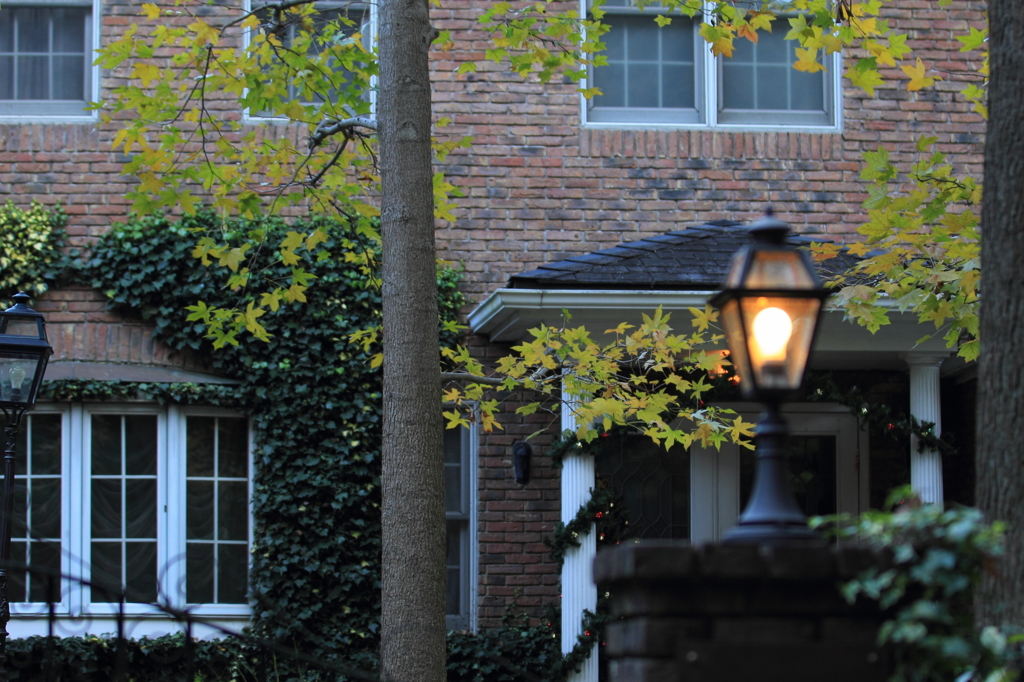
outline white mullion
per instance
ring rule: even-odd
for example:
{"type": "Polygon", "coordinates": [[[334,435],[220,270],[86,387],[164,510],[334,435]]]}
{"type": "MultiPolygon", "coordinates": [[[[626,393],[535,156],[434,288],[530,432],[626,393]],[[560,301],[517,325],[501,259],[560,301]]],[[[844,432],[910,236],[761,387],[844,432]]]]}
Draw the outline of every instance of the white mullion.
{"type": "Polygon", "coordinates": [[[213,588],[213,603],[218,603],[219,598],[218,563],[219,555],[218,546],[220,541],[219,534],[219,520],[220,516],[219,503],[219,433],[219,417],[214,417],[213,442],[212,478],[213,488],[213,526],[212,530],[213,540],[212,544],[213,554],[212,580],[213,588]]]}
{"type": "MultiPolygon", "coordinates": [[[[120,415],[120,425],[121,431],[120,440],[120,485],[121,497],[120,501],[121,507],[121,528],[120,535],[121,565],[121,589],[126,593],[128,588],[127,579],[127,481],[126,452],[127,448],[126,439],[126,421],[127,415],[120,415]]],[[[126,594],[124,600],[128,601],[126,594]]]]}
{"type": "MultiPolygon", "coordinates": [[[[710,51],[710,47],[699,34],[699,23],[695,22],[694,28],[695,32],[695,44],[699,45],[701,61],[699,65],[704,85],[704,126],[713,128],[718,125],[719,93],[719,65],[718,58],[710,51]]],[[[713,3],[709,0],[705,0],[701,19],[713,10],[713,3]]]]}
{"type": "Polygon", "coordinates": [[[158,452],[157,482],[158,498],[158,527],[157,548],[158,566],[164,570],[158,582],[160,593],[176,608],[184,608],[186,601],[185,583],[186,575],[184,566],[185,548],[185,528],[178,513],[170,514],[170,509],[187,511],[185,498],[186,448],[187,440],[185,436],[186,420],[178,406],[173,405],[168,408],[163,427],[165,450],[158,452]]]}
{"type": "Polygon", "coordinates": [[[66,423],[68,427],[62,454],[62,471],[67,490],[62,492],[67,503],[62,512],[62,530],[67,546],[66,552],[62,552],[62,570],[70,576],[68,587],[70,613],[73,618],[83,614],[85,600],[82,580],[86,578],[83,545],[88,543],[88,524],[91,513],[83,482],[83,474],[88,458],[84,444],[83,419],[83,406],[76,402],[68,411],[66,423]],[[87,510],[83,514],[72,516],[71,509],[87,510]],[[76,445],[82,456],[71,457],[76,445]]]}

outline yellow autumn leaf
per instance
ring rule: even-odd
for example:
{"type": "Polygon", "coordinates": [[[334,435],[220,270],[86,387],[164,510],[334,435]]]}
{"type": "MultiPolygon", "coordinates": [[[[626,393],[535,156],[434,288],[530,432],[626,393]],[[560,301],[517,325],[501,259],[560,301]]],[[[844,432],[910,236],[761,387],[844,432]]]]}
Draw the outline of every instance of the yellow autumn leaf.
{"type": "Polygon", "coordinates": [[[148,87],[155,81],[159,80],[160,76],[160,69],[156,66],[152,64],[136,63],[133,67],[131,74],[131,78],[136,78],[142,81],[144,87],[148,87]]]}
{"type": "Polygon", "coordinates": [[[689,310],[694,318],[690,323],[700,332],[707,330],[709,325],[717,321],[719,314],[717,310],[713,309],[710,304],[706,304],[704,310],[691,307],[689,310]]]}
{"type": "Polygon", "coordinates": [[[912,67],[905,65],[900,68],[911,78],[906,88],[910,91],[916,91],[934,84],[936,80],[941,80],[940,76],[926,76],[927,69],[921,58],[916,58],[916,65],[912,67]]]}
{"type": "Polygon", "coordinates": [[[245,259],[245,253],[251,245],[247,243],[241,247],[232,249],[220,255],[218,265],[222,266],[226,266],[233,271],[237,271],[239,264],[245,259]]]}
{"type": "Polygon", "coordinates": [[[825,70],[824,66],[817,61],[817,49],[809,48],[796,48],[795,51],[798,59],[793,65],[795,69],[803,72],[812,73],[825,70]]]}
{"type": "Polygon", "coordinates": [[[307,249],[311,251],[319,244],[328,241],[328,235],[322,230],[316,229],[306,238],[305,245],[307,249]]]}
{"type": "Polygon", "coordinates": [[[294,250],[303,244],[304,238],[302,234],[294,231],[289,231],[281,242],[280,246],[282,250],[294,250]]]}
{"type": "Polygon", "coordinates": [[[261,306],[268,306],[272,311],[276,312],[278,310],[282,298],[281,289],[279,288],[270,293],[261,293],[261,306]]]}
{"type": "Polygon", "coordinates": [[[150,3],[143,3],[142,8],[143,12],[146,17],[151,20],[159,17],[161,12],[158,6],[154,4],[150,3]]]}
{"type": "Polygon", "coordinates": [[[724,37],[714,40],[712,44],[712,53],[716,56],[732,57],[734,48],[731,36],[729,37],[724,37]]]}
{"type": "Polygon", "coordinates": [[[285,299],[290,302],[306,302],[306,298],[303,292],[309,287],[302,286],[297,284],[293,284],[285,291],[284,296],[285,299]]]}

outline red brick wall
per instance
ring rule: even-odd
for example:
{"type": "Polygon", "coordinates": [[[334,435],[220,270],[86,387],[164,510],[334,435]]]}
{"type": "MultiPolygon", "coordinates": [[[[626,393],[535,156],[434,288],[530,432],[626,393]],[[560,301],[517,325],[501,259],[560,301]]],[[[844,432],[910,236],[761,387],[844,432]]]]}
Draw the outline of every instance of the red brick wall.
{"type": "Polygon", "coordinates": [[[127,320],[107,310],[105,297],[99,292],[88,288],[49,291],[33,303],[34,308],[45,315],[48,339],[54,350],[51,363],[68,360],[165,366],[200,371],[208,371],[208,363],[190,353],[174,353],[153,339],[153,327],[138,320],[127,320]]]}

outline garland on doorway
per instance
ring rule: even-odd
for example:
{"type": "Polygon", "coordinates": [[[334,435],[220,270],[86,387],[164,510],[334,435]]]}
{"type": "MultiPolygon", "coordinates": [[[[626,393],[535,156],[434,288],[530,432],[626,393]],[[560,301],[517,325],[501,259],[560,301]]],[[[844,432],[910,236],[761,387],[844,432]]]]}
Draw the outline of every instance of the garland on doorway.
{"type": "Polygon", "coordinates": [[[560,567],[564,564],[565,555],[571,547],[581,547],[580,537],[591,532],[592,527],[596,527],[599,544],[617,544],[628,537],[630,532],[627,510],[620,497],[612,488],[600,484],[592,490],[590,499],[580,507],[572,520],[568,524],[557,523],[550,537],[543,538],[545,545],[549,548],[552,559],[556,561],[560,567]]]}
{"type": "Polygon", "coordinates": [[[888,404],[869,402],[858,387],[854,386],[846,390],[841,389],[834,379],[831,373],[813,373],[808,376],[806,395],[806,399],[813,402],[834,402],[846,406],[857,419],[861,428],[874,428],[893,440],[904,440],[914,436],[918,438],[918,451],[933,450],[939,452],[943,459],[958,456],[958,448],[946,434],[936,436],[934,423],[919,420],[913,416],[894,411],[888,404]]]}

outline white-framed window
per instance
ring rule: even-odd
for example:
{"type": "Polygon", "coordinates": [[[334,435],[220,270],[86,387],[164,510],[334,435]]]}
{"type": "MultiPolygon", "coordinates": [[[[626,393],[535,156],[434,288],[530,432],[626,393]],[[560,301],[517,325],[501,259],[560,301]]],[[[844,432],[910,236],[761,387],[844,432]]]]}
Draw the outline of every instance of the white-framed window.
{"type": "MultiPolygon", "coordinates": [[[[375,4],[364,0],[317,0],[315,4],[318,12],[314,25],[305,29],[319,32],[328,22],[340,20],[340,35],[335,35],[334,40],[339,41],[360,39],[363,45],[369,48],[375,39],[376,31],[376,17],[375,4]]],[[[286,22],[279,34],[284,50],[291,45],[298,31],[304,29],[297,17],[286,22]]],[[[267,23],[273,18],[260,6],[266,4],[260,0],[245,0],[246,10],[255,10],[262,22],[267,23]]],[[[324,95],[318,94],[312,99],[302,97],[300,90],[293,82],[287,85],[289,97],[312,103],[319,103],[325,99],[324,95]]],[[[351,80],[351,71],[340,65],[331,77],[342,87],[351,80]]],[[[370,89],[363,97],[369,103],[371,111],[375,103],[375,79],[371,79],[370,89]]],[[[258,112],[248,111],[245,115],[256,120],[275,119],[271,112],[258,112]]],[[[336,113],[339,117],[343,115],[352,116],[367,112],[348,111],[336,113]]],[[[247,30],[244,38],[247,45],[251,35],[247,30]]],[[[326,99],[331,99],[336,91],[326,93],[326,99]]]]}
{"type": "Polygon", "coordinates": [[[95,17],[98,13],[98,0],[17,0],[0,5],[0,118],[95,118],[95,113],[85,109],[89,102],[98,99],[96,69],[93,65],[93,50],[98,41],[95,17]]]}
{"type": "Polygon", "coordinates": [[[248,419],[230,411],[201,407],[166,407],[144,404],[42,404],[24,417],[17,454],[19,471],[12,538],[12,558],[42,572],[12,572],[10,600],[15,617],[47,613],[47,573],[63,575],[54,589],[57,615],[101,621],[122,609],[127,615],[143,617],[160,615],[156,602],[212,618],[245,619],[251,612],[247,597],[250,537],[251,445],[248,419]]]}
{"type": "Polygon", "coordinates": [[[473,429],[459,428],[445,431],[444,451],[445,471],[446,545],[446,626],[448,630],[471,630],[475,628],[476,580],[476,558],[478,547],[474,530],[476,522],[476,467],[475,463],[476,435],[473,429]]]}
{"type": "Polygon", "coordinates": [[[673,14],[671,24],[660,28],[653,19],[658,10],[649,6],[644,12],[632,6],[631,0],[608,0],[603,21],[612,28],[604,37],[606,65],[592,68],[586,86],[600,89],[602,94],[583,101],[583,120],[588,124],[603,126],[675,126],[831,130],[840,127],[840,63],[838,54],[825,58],[826,70],[811,74],[794,69],[796,42],[783,40],[789,27],[785,18],[776,19],[772,32],[760,31],[757,44],[740,37],[735,40],[733,57],[714,57],[707,43],[699,35],[700,19],[673,14]]]}

